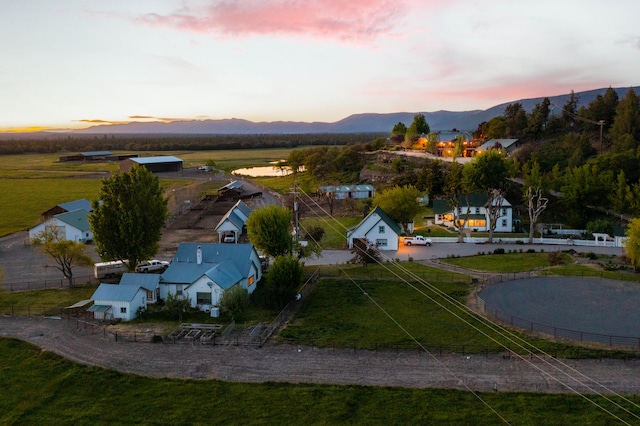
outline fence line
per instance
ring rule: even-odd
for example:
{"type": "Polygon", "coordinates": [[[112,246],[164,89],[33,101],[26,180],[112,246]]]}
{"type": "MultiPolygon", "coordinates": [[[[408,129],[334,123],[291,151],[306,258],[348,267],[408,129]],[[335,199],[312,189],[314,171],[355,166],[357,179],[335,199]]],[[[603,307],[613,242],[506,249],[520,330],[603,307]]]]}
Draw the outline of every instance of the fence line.
{"type": "Polygon", "coordinates": [[[10,292],[21,292],[38,290],[53,289],[67,288],[76,286],[80,286],[94,284],[96,283],[94,276],[90,275],[89,276],[75,277],[72,278],[72,285],[69,284],[69,280],[65,278],[52,280],[36,281],[10,282],[0,283],[0,285],[10,292]]]}
{"type": "Polygon", "coordinates": [[[633,350],[640,350],[640,337],[622,336],[601,334],[562,328],[536,322],[524,319],[505,312],[489,304],[476,293],[476,298],[479,309],[488,316],[515,327],[532,332],[538,332],[552,336],[555,338],[562,338],[582,342],[588,342],[604,344],[610,346],[620,346],[627,347],[633,350]]]}

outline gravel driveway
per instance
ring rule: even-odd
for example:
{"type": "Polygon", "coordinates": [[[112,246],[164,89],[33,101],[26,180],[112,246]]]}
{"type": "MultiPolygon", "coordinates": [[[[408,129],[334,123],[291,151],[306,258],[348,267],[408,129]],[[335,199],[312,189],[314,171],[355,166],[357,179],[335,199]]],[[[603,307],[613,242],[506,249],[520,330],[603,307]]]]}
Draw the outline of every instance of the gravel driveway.
{"type": "Polygon", "coordinates": [[[553,358],[526,358],[504,357],[500,354],[474,355],[451,354],[442,356],[416,352],[374,351],[342,349],[323,349],[269,344],[262,348],[235,346],[205,346],[184,344],[120,343],[105,337],[100,333],[91,334],[82,327],[78,329],[75,320],[0,317],[0,336],[19,338],[79,363],[153,377],[208,379],[252,383],[262,382],[315,383],[346,385],[395,386],[421,388],[439,388],[484,391],[512,391],[558,393],[572,393],[566,386],[582,393],[608,393],[640,394],[640,360],[557,360],[553,358]]]}

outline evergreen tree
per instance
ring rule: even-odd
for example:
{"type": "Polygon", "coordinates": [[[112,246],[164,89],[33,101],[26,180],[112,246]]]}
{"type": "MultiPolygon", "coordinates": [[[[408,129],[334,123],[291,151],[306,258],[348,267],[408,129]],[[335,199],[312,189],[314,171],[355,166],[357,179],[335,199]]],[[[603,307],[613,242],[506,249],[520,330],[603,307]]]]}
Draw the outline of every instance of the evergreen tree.
{"type": "Polygon", "coordinates": [[[623,152],[632,149],[636,149],[640,141],[640,103],[638,97],[631,87],[625,97],[619,103],[616,109],[615,119],[611,128],[611,135],[613,143],[612,148],[615,152],[623,152]]]}

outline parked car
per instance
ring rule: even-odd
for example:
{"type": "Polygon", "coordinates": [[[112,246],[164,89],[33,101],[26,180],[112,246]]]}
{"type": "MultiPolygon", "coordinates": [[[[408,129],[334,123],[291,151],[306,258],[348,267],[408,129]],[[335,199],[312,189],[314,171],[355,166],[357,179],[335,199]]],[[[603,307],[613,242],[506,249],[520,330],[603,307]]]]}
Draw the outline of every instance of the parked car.
{"type": "Polygon", "coordinates": [[[226,243],[235,243],[236,241],[235,236],[232,234],[228,234],[223,237],[223,242],[226,243]]]}
{"type": "Polygon", "coordinates": [[[169,265],[169,261],[162,261],[153,259],[155,260],[142,261],[137,267],[135,271],[141,273],[153,272],[164,271],[169,265]]]}

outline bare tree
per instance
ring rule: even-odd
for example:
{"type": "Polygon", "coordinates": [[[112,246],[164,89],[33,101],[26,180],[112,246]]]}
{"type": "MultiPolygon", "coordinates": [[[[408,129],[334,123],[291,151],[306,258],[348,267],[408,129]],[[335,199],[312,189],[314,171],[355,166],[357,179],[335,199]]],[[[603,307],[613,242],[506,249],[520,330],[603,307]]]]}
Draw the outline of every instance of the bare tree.
{"type": "Polygon", "coordinates": [[[548,198],[543,197],[543,193],[542,188],[538,187],[534,189],[533,187],[529,186],[526,191],[525,197],[526,197],[528,204],[528,212],[530,221],[529,234],[529,243],[533,243],[533,238],[535,226],[539,217],[546,208],[548,203],[548,198]]]}
{"type": "Polygon", "coordinates": [[[504,195],[502,190],[498,189],[493,189],[489,191],[486,206],[485,206],[489,220],[489,228],[488,243],[492,243],[493,234],[495,230],[497,224],[497,220],[502,216],[502,208],[504,200],[504,195]]]}

